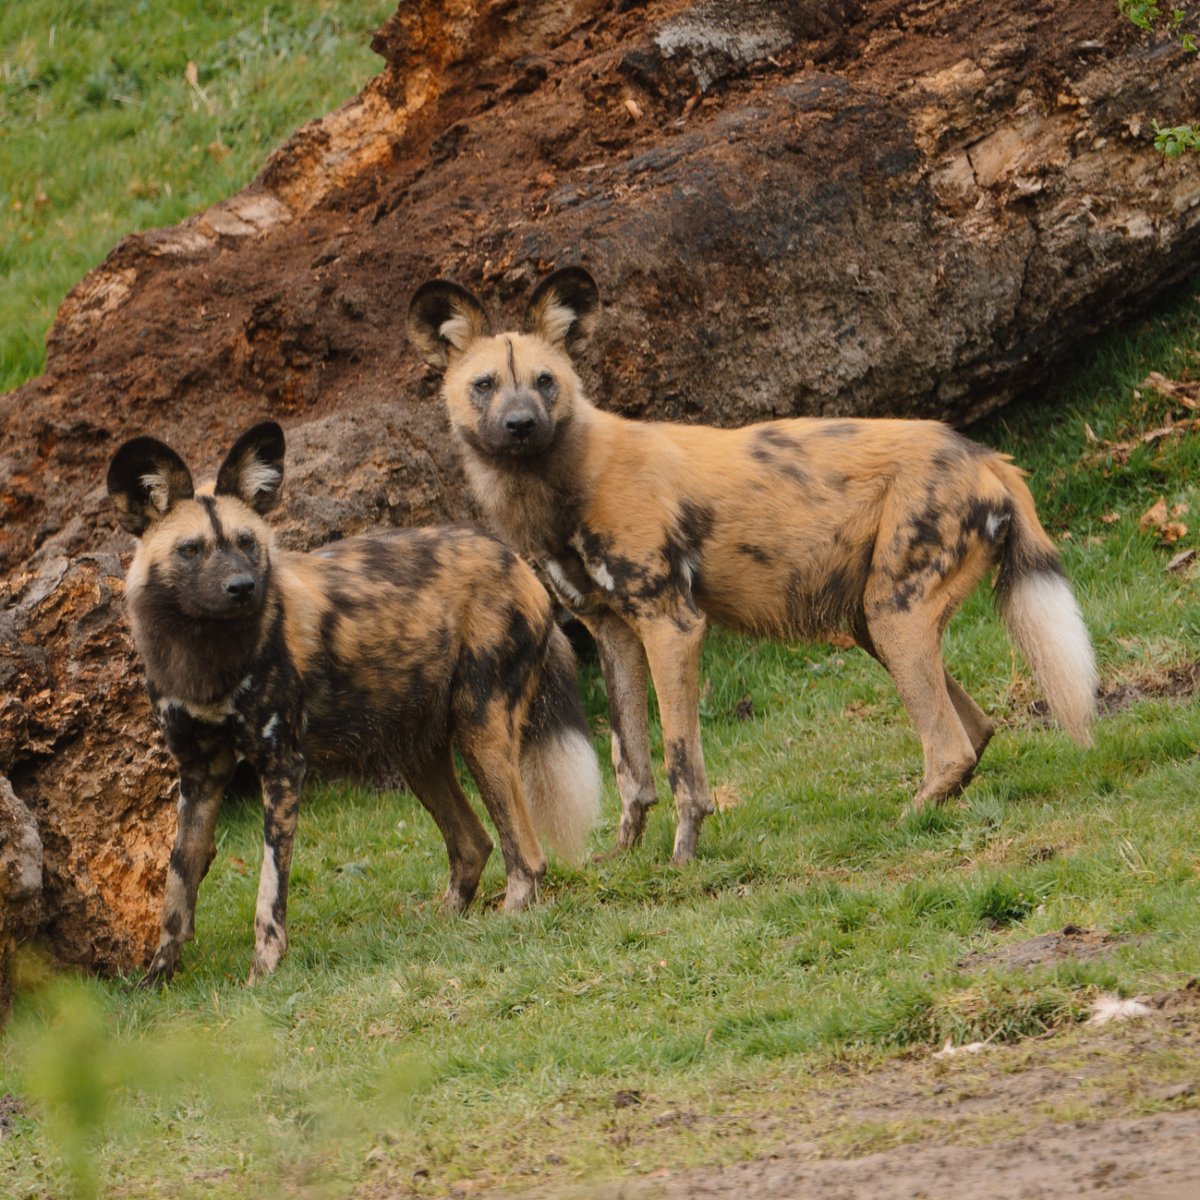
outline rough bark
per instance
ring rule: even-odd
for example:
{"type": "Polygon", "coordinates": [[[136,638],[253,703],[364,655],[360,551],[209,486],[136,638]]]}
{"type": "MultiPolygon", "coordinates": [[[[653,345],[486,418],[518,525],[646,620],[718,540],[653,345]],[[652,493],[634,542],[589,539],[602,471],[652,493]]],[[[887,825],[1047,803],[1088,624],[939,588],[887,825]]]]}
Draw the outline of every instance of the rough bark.
{"type": "Polygon", "coordinates": [[[0,1022],[7,1016],[12,1000],[12,960],[17,943],[37,929],[42,913],[42,848],[36,823],[28,809],[15,794],[8,780],[0,774],[0,1022]]]}
{"type": "Polygon", "coordinates": [[[284,541],[301,546],[383,522],[408,523],[468,514],[439,405],[401,330],[409,294],[425,277],[447,274],[476,288],[511,317],[542,270],[580,260],[598,277],[610,307],[584,371],[598,401],[626,413],[733,423],[787,413],[909,413],[969,421],[1032,385],[1090,334],[1133,311],[1194,267],[1200,230],[1200,176],[1191,162],[1162,160],[1146,142],[1151,117],[1196,114],[1200,64],[1121,21],[1111,0],[1047,0],[984,5],[966,0],[749,0],[408,0],[374,39],[386,67],[355,100],[296,134],[245,191],[174,228],[129,236],[68,295],[50,336],[47,374],[0,401],[0,565],[15,573],[5,592],[4,637],[12,648],[0,717],[0,762],[36,814],[46,842],[48,930],[63,957],[108,969],[137,962],[146,947],[173,822],[168,772],[140,693],[117,602],[120,547],[100,486],[107,457],[126,435],[165,435],[189,460],[210,462],[243,426],[268,415],[285,420],[292,445],[284,541]]]}

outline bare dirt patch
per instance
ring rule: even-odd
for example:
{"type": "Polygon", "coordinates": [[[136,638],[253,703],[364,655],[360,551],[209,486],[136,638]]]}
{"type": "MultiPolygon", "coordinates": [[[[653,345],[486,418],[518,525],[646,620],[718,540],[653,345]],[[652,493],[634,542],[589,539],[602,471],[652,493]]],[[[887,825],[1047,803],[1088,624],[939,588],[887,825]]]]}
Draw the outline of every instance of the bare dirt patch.
{"type": "MultiPolygon", "coordinates": [[[[1107,682],[1101,687],[1097,695],[1097,702],[1100,712],[1105,715],[1113,715],[1145,700],[1160,699],[1175,701],[1191,700],[1200,695],[1200,661],[1190,661],[1167,666],[1150,665],[1121,672],[1121,677],[1107,682]]],[[[1026,707],[1029,714],[1040,721],[1047,722],[1051,720],[1048,707],[1043,699],[1039,698],[1028,702],[1026,707]]],[[[1017,688],[1022,691],[1027,685],[1022,681],[1017,688]]]]}
{"type": "Polygon", "coordinates": [[[935,1145],[906,1147],[853,1159],[827,1159],[811,1163],[784,1156],[705,1172],[699,1171],[668,1180],[598,1191],[595,1196],[620,1197],[624,1200],[750,1196],[763,1200],[804,1197],[808,1200],[848,1200],[852,1197],[911,1197],[932,1200],[986,1197],[990,1200],[1047,1200],[1098,1193],[1113,1200],[1195,1200],[1195,1162],[1200,1139],[1200,1111],[1101,1122],[1081,1128],[1073,1124],[988,1147],[935,1145]]]}
{"type": "Polygon", "coordinates": [[[1142,999],[1156,1014],[1140,1021],[1087,1029],[1016,1045],[993,1045],[981,1054],[943,1061],[926,1054],[862,1071],[837,1063],[808,1078],[774,1080],[765,1095],[735,1097],[722,1113],[700,1113],[645,1094],[640,1104],[611,1112],[613,1136],[622,1146],[624,1178],[585,1184],[562,1178],[565,1147],[549,1145],[524,1186],[501,1188],[480,1180],[367,1188],[363,1196],[488,1196],[502,1200],[672,1200],[749,1196],[759,1200],[894,1200],[986,1197],[990,1200],[1046,1200],[1095,1194],[1114,1200],[1195,1200],[1200,1145],[1200,982],[1142,999]],[[751,1134],[760,1147],[748,1161],[730,1161],[751,1134]],[[705,1159],[724,1165],[683,1165],[705,1159]]]}
{"type": "Polygon", "coordinates": [[[1107,714],[1118,712],[1141,700],[1152,698],[1179,699],[1190,699],[1200,694],[1200,662],[1189,662],[1150,672],[1132,679],[1120,681],[1104,689],[1101,693],[1099,700],[1102,711],[1107,714]]]}
{"type": "Polygon", "coordinates": [[[12,1128],[15,1118],[23,1114],[25,1110],[24,1102],[16,1096],[9,1093],[2,1093],[0,1097],[0,1139],[6,1136],[12,1128]]]}
{"type": "Polygon", "coordinates": [[[973,952],[957,963],[959,967],[967,970],[990,965],[996,965],[1006,968],[1027,968],[1065,959],[1086,961],[1107,955],[1123,940],[1101,930],[1090,930],[1068,924],[1061,931],[1039,935],[1005,945],[993,950],[973,952]]]}

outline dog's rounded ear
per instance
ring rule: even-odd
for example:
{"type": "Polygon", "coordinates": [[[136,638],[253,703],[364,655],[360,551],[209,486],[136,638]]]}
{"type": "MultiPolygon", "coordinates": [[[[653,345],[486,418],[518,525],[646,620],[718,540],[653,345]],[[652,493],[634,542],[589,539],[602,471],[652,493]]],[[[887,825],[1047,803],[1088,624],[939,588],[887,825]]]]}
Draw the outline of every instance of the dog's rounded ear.
{"type": "Polygon", "coordinates": [[[227,455],[218,472],[215,494],[235,496],[262,516],[275,507],[279,500],[284,471],[285,440],[282,428],[276,422],[263,422],[242,434],[227,455]]]}
{"type": "Polygon", "coordinates": [[[149,526],[164,516],[178,501],[191,498],[194,492],[191,474],[178,454],[158,439],[143,436],[129,440],[118,449],[110,463],[107,474],[107,490],[116,507],[119,525],[136,536],[141,536],[149,526]]]}
{"type": "Polygon", "coordinates": [[[600,307],[599,288],[590,273],[580,266],[570,266],[555,271],[538,284],[528,302],[525,318],[525,331],[539,335],[554,345],[562,345],[569,351],[575,350],[589,339],[599,319],[600,307]]]}
{"type": "Polygon", "coordinates": [[[463,352],[471,342],[490,333],[490,321],[484,308],[470,291],[450,281],[438,279],[424,283],[414,294],[410,303],[407,324],[409,337],[426,363],[440,370],[445,368],[454,354],[463,352]]]}

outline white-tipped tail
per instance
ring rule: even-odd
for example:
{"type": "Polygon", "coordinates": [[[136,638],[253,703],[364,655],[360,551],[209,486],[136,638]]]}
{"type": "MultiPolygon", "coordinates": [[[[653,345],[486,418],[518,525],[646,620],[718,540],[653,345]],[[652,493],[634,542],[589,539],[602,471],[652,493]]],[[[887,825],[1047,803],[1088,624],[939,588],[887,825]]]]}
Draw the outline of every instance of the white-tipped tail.
{"type": "Polygon", "coordinates": [[[1074,740],[1082,746],[1092,744],[1090,728],[1095,712],[1098,679],[1092,646],[1075,597],[1067,580],[1058,571],[1036,570],[1017,576],[1002,599],[1002,612],[1011,633],[1045,695],[1051,711],[1074,740]]]}
{"type": "Polygon", "coordinates": [[[600,816],[601,777],[596,754],[587,736],[574,728],[564,727],[523,748],[520,765],[525,795],[535,830],[556,854],[571,861],[580,861],[587,838],[600,816]]]}

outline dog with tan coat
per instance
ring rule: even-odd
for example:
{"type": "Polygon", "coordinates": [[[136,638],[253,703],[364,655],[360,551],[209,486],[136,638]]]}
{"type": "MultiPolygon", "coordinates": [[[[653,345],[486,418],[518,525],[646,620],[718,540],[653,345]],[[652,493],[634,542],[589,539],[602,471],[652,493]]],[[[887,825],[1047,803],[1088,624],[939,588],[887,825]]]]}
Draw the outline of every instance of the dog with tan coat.
{"type": "Polygon", "coordinates": [[[570,354],[592,334],[600,309],[598,288],[585,269],[570,266],[542,280],[529,300],[523,332],[492,333],[486,310],[470,292],[446,280],[429,281],[411,299],[408,333],[427,363],[443,372],[442,392],[470,484],[490,524],[510,545],[539,564],[565,604],[595,635],[609,698],[613,757],[622,804],[617,849],[636,844],[655,796],[647,730],[647,674],[652,680],[660,706],[667,772],[678,813],[673,862],[692,859],[703,817],[714,810],[700,744],[698,680],[701,645],[710,620],[746,634],[793,640],[845,630],[889,671],[922,742],[925,774],[912,806],[940,803],[966,786],[993,732],[992,722],[942,665],[941,637],[954,612],[994,565],[1000,612],[1062,726],[1080,744],[1089,743],[1097,676],[1090,641],[1055,546],[1041,525],[1022,473],[1006,456],[986,449],[936,421],[796,418],[732,429],[631,420],[597,409],[585,395],[570,354]]]}

